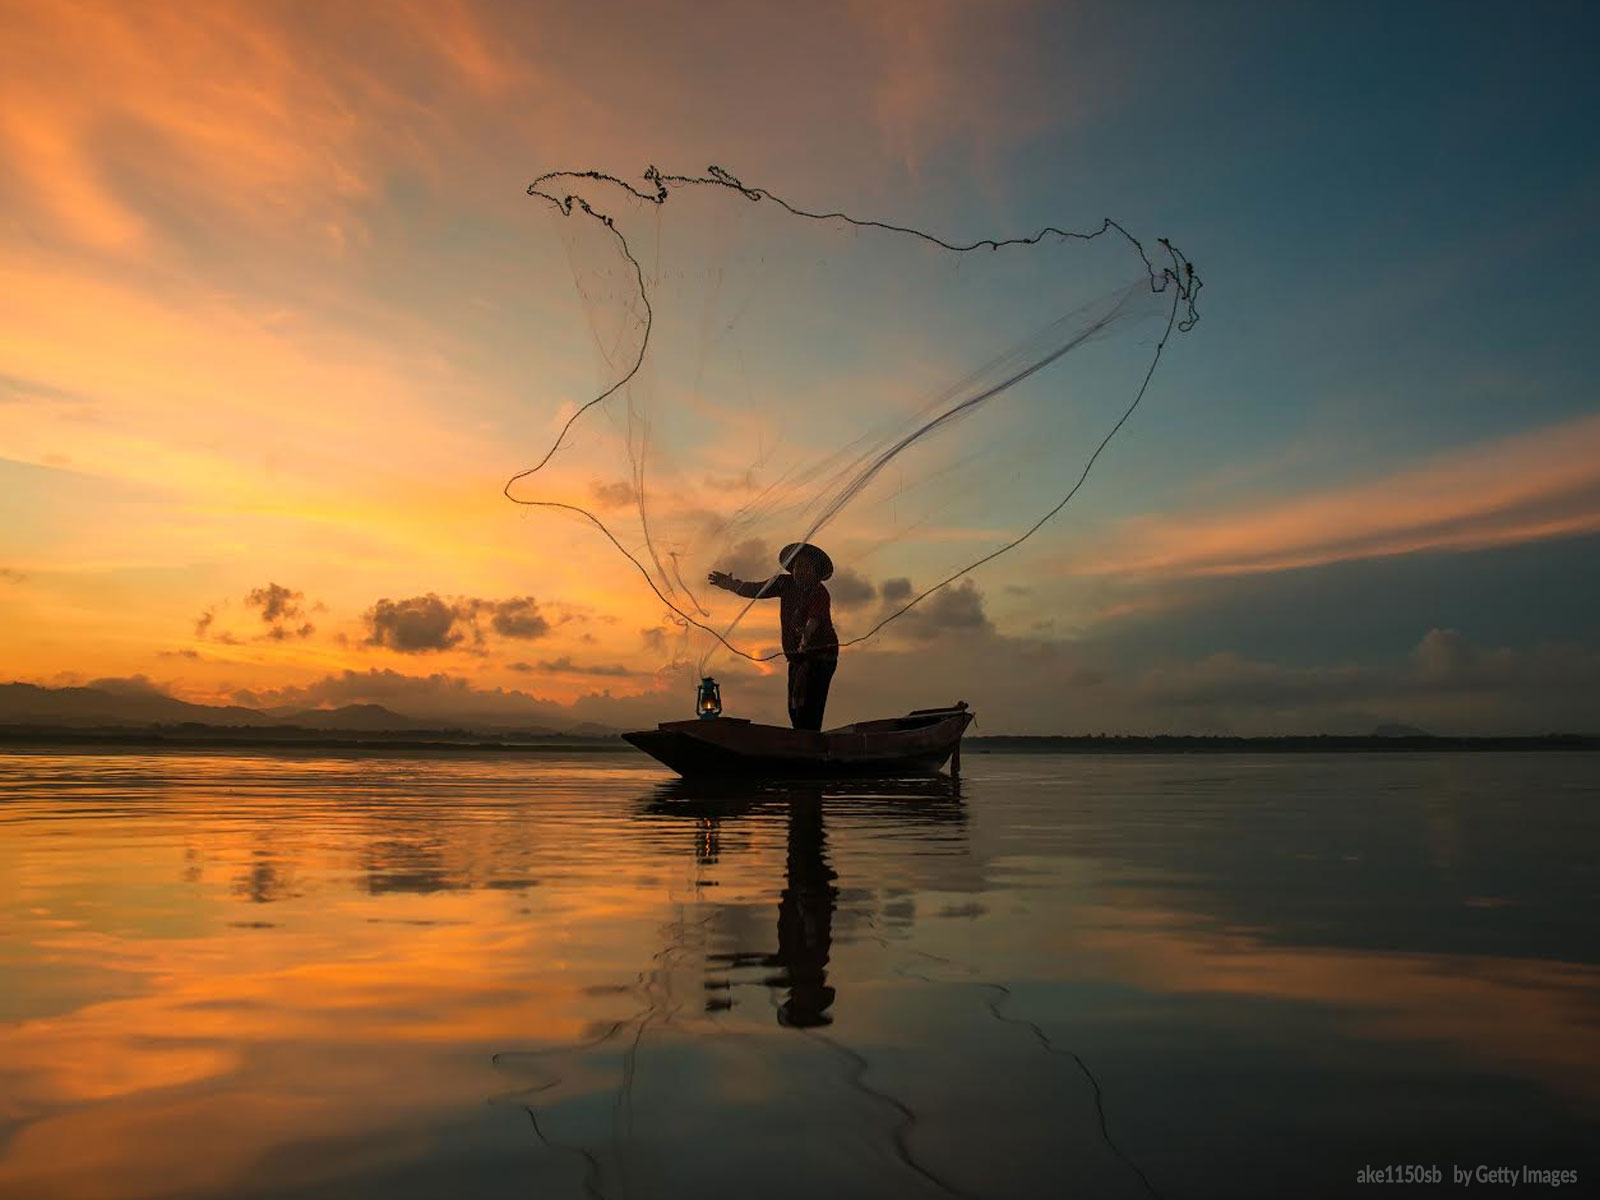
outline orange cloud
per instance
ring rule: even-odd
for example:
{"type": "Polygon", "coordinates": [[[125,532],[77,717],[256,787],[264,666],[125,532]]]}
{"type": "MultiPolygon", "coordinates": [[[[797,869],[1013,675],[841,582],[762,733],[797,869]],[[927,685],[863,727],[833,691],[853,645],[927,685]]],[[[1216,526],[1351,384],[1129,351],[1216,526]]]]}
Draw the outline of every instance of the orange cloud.
{"type": "MultiPolygon", "coordinates": [[[[100,251],[147,250],[153,227],[143,210],[153,193],[164,210],[176,196],[249,218],[256,224],[310,222],[336,243],[356,233],[346,203],[372,194],[389,162],[427,166],[443,112],[418,100],[419,93],[497,96],[531,79],[504,42],[491,37],[462,3],[442,1],[373,7],[342,5],[297,11],[256,4],[5,4],[6,37],[0,49],[0,140],[36,224],[100,251]]],[[[208,219],[191,208],[186,219],[208,219]]]]}
{"type": "Polygon", "coordinates": [[[1283,500],[1264,499],[1251,509],[1142,519],[1125,523],[1102,546],[1081,556],[1080,575],[1188,577],[1252,574],[1428,551],[1478,550],[1600,531],[1600,416],[1588,416],[1456,451],[1376,481],[1283,500]]]}

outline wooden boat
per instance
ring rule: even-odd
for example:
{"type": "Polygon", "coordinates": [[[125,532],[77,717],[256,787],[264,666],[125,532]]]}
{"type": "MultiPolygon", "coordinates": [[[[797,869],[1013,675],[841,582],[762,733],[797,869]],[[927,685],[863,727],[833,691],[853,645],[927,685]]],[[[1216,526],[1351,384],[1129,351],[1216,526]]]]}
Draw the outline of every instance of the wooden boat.
{"type": "Polygon", "coordinates": [[[945,708],[915,710],[902,717],[862,722],[820,732],[757,724],[745,719],[722,717],[663,722],[656,729],[623,734],[627,741],[686,778],[723,777],[762,778],[826,778],[934,775],[949,761],[954,772],[959,770],[959,741],[973,717],[964,701],[945,708]]]}

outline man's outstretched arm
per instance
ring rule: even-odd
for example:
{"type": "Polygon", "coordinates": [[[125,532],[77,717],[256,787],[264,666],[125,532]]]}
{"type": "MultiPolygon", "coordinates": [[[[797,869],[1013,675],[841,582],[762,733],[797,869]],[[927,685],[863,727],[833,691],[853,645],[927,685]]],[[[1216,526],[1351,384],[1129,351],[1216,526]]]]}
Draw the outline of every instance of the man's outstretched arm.
{"type": "Polygon", "coordinates": [[[742,597],[751,599],[766,598],[776,598],[780,593],[779,581],[782,575],[776,575],[764,581],[742,581],[725,572],[713,571],[708,576],[708,584],[728,590],[742,597]]]}

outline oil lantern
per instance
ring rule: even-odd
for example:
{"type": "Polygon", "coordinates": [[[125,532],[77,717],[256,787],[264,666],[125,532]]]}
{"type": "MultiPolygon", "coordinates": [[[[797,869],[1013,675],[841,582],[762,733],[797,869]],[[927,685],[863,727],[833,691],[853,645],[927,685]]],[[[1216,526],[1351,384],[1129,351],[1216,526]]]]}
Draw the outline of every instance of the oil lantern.
{"type": "Polygon", "coordinates": [[[710,719],[720,716],[722,709],[719,686],[713,677],[703,677],[699,683],[696,704],[697,715],[702,719],[710,719]]]}

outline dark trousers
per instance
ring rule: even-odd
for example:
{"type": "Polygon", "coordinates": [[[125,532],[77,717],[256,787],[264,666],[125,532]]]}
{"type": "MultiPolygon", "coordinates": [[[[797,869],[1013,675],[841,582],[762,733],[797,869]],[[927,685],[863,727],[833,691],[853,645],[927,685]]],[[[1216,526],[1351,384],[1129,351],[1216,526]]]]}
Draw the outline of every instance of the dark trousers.
{"type": "Polygon", "coordinates": [[[830,685],[838,663],[837,657],[821,657],[797,660],[791,659],[788,664],[789,711],[792,727],[798,730],[820,731],[830,685]]]}

